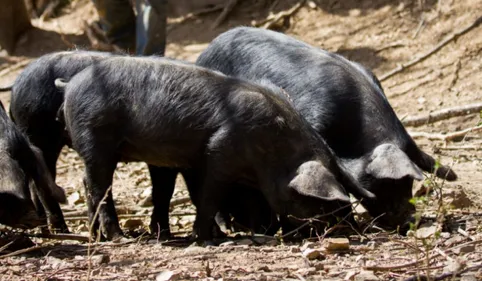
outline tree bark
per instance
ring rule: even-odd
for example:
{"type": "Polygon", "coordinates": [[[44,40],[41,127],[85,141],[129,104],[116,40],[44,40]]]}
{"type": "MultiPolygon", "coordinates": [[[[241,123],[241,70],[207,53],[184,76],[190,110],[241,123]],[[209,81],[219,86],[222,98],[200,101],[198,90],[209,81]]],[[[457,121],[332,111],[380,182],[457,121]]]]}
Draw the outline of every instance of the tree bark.
{"type": "Polygon", "coordinates": [[[20,35],[31,27],[30,18],[28,14],[25,6],[25,2],[21,0],[0,0],[0,46],[7,51],[8,54],[12,54],[15,48],[16,41],[20,35]]]}

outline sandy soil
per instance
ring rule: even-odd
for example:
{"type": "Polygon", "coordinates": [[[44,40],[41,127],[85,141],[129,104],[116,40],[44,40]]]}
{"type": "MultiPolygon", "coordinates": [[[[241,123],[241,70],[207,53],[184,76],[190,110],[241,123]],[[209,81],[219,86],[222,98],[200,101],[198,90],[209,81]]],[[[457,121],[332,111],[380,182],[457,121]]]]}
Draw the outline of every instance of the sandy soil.
{"type": "MultiPolygon", "coordinates": [[[[443,184],[444,206],[450,206],[441,227],[441,235],[433,235],[424,240],[382,232],[348,237],[350,245],[348,250],[341,252],[329,252],[322,238],[306,243],[288,244],[265,238],[240,238],[220,247],[201,248],[181,242],[164,243],[133,241],[122,244],[102,243],[89,246],[87,243],[31,238],[41,249],[24,256],[0,257],[0,280],[140,280],[177,280],[193,279],[216,280],[404,280],[417,274],[429,274],[433,276],[469,267],[463,280],[482,280],[482,270],[469,268],[482,263],[482,247],[477,245],[482,239],[482,135],[481,131],[468,134],[464,140],[455,142],[432,141],[422,138],[416,140],[422,149],[450,165],[459,175],[459,181],[443,184]],[[303,256],[304,246],[313,248],[322,255],[313,261],[303,256]]],[[[382,0],[365,1],[345,0],[315,1],[316,6],[306,4],[279,28],[286,33],[316,46],[338,53],[372,68],[379,77],[396,67],[429,51],[439,42],[454,32],[468,26],[482,14],[482,0],[455,1],[451,0],[396,1],[382,0]]],[[[464,105],[482,101],[482,27],[478,27],[449,44],[423,61],[381,82],[391,103],[400,118],[423,115],[442,108],[464,105]]],[[[82,29],[82,21],[92,22],[98,17],[90,1],[80,0],[63,9],[62,15],[47,22],[33,21],[37,28],[21,38],[15,56],[0,55],[0,86],[11,84],[27,61],[49,52],[77,47],[88,48],[89,43],[82,29]]],[[[239,3],[223,25],[213,30],[209,28],[220,12],[205,15],[179,23],[179,19],[170,19],[167,56],[193,61],[216,35],[234,26],[251,24],[268,17],[273,1],[250,0],[239,3]]],[[[151,207],[142,207],[151,187],[144,163],[120,164],[114,176],[114,195],[123,228],[130,233],[139,233],[147,229],[151,207]]],[[[65,148],[58,162],[58,184],[64,187],[69,196],[69,204],[63,206],[69,226],[74,233],[86,235],[86,208],[82,186],[83,164],[75,152],[65,148]]],[[[482,119],[477,113],[408,129],[412,132],[449,133],[473,127],[482,119]]],[[[192,225],[194,208],[188,204],[173,207],[171,220],[172,230],[181,237],[187,235],[192,225]]],[[[429,196],[429,203],[420,210],[428,222],[435,220],[436,200],[437,194],[429,196]]],[[[271,12],[277,13],[291,8],[298,1],[280,1],[271,12]]],[[[179,179],[174,199],[187,196],[183,181],[179,179]]],[[[0,100],[9,105],[9,93],[1,93],[0,100]]],[[[430,223],[422,231],[432,235],[430,223]]]]}

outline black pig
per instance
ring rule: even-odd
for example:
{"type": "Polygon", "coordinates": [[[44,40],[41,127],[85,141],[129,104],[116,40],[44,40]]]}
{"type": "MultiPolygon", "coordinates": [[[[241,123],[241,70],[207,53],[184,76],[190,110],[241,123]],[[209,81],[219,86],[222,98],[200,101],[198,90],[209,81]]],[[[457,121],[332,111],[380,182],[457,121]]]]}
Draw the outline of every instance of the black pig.
{"type": "MultiPolygon", "coordinates": [[[[413,180],[423,180],[421,169],[428,172],[434,172],[435,160],[418,148],[397,117],[389,103],[378,80],[371,71],[336,54],[322,50],[283,34],[267,30],[239,26],[218,36],[199,57],[196,64],[233,76],[248,80],[265,79],[286,90],[291,96],[296,108],[342,160],[343,165],[362,186],[376,195],[377,200],[366,201],[362,203],[373,216],[385,215],[378,220],[386,226],[393,227],[405,224],[415,209],[408,201],[412,196],[412,188],[413,180]]],[[[452,181],[458,177],[449,167],[441,166],[436,172],[437,176],[452,181]]]]}
{"type": "Polygon", "coordinates": [[[31,228],[42,225],[46,225],[47,221],[40,209],[44,210],[38,204],[43,204],[46,208],[49,221],[55,220],[55,215],[49,207],[47,202],[54,201],[58,203],[65,203],[66,199],[63,189],[57,186],[51,177],[49,172],[45,164],[41,151],[30,144],[25,135],[22,134],[8,117],[2,104],[0,102],[0,223],[14,227],[25,228],[31,228]],[[39,202],[35,199],[38,198],[39,202]]]}
{"type": "MultiPolygon", "coordinates": [[[[70,139],[64,132],[64,124],[56,119],[56,115],[64,100],[63,93],[55,87],[54,80],[58,77],[70,78],[85,68],[97,62],[113,56],[109,53],[78,50],[52,53],[43,56],[28,65],[25,69],[16,79],[12,86],[0,88],[0,91],[12,91],[10,109],[10,116],[22,132],[29,136],[30,141],[42,151],[49,170],[54,180],[56,176],[56,163],[61,150],[64,145],[70,145],[70,139]]],[[[189,184],[189,176],[185,170],[148,165],[152,182],[154,207],[150,224],[151,232],[156,233],[160,239],[166,239],[170,237],[168,214],[169,210],[169,202],[173,193],[178,172],[182,173],[189,184]]],[[[250,211],[244,209],[242,203],[235,206],[227,205],[223,216],[232,213],[241,224],[250,226],[255,232],[264,231],[268,226],[262,223],[272,221],[272,214],[264,207],[258,209],[255,216],[247,215],[250,211]]],[[[68,232],[60,207],[56,202],[52,200],[50,208],[54,211],[56,220],[52,221],[53,229],[62,232],[68,232]]],[[[258,202],[264,198],[258,193],[256,197],[250,198],[240,190],[237,195],[248,201],[254,201],[258,202]]],[[[270,233],[275,231],[276,226],[272,224],[270,233]]]]}
{"type": "MultiPolygon", "coordinates": [[[[86,167],[85,185],[88,198],[89,216],[92,222],[94,213],[112,182],[112,175],[118,161],[143,161],[155,166],[191,169],[191,194],[197,209],[196,225],[198,238],[202,240],[211,240],[215,214],[222,206],[230,186],[247,186],[259,188],[273,210],[281,215],[292,215],[299,218],[307,218],[350,204],[344,188],[360,197],[370,198],[374,195],[359,187],[352,178],[341,169],[337,160],[325,143],[294,109],[283,95],[272,93],[281,89],[264,87],[189,64],[166,59],[115,57],[94,64],[76,75],[65,86],[60,79],[56,81],[57,86],[65,88],[64,119],[74,148],[83,159],[86,167]]],[[[96,227],[100,225],[107,239],[114,239],[122,235],[110,193],[106,203],[101,205],[96,227]]],[[[343,215],[350,212],[350,208],[343,208],[343,215]]]]}

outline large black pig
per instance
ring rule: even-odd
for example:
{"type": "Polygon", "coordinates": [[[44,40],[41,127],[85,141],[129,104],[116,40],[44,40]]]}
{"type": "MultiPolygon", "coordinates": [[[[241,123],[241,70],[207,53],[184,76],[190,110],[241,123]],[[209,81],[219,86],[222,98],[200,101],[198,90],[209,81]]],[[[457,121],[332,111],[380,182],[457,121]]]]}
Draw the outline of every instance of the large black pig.
{"type": "MultiPolygon", "coordinates": [[[[56,120],[56,115],[63,101],[63,93],[55,87],[54,80],[60,76],[69,78],[94,62],[112,55],[102,52],[80,51],[66,51],[47,54],[29,64],[19,75],[12,86],[0,89],[0,91],[11,90],[10,116],[20,130],[29,137],[30,142],[42,151],[48,169],[54,181],[56,177],[56,162],[63,146],[69,143],[68,137],[64,133],[64,126],[56,120]]],[[[52,223],[52,229],[58,232],[69,232],[59,205],[56,201],[49,201],[49,207],[55,214],[55,219],[52,223]]]]}
{"type": "MultiPolygon", "coordinates": [[[[298,218],[307,218],[348,205],[349,199],[344,189],[368,200],[374,195],[357,186],[354,179],[341,169],[337,160],[325,143],[297,112],[292,107],[285,96],[273,93],[281,89],[273,87],[264,87],[189,64],[166,59],[115,57],[94,64],[73,77],[66,85],[59,79],[55,83],[65,90],[63,116],[74,148],[83,159],[86,167],[85,185],[88,198],[89,217],[93,222],[95,212],[112,181],[113,172],[118,161],[143,161],[152,165],[191,170],[191,195],[197,208],[196,221],[198,240],[211,240],[215,214],[223,205],[223,199],[230,194],[230,186],[249,186],[260,190],[273,210],[282,215],[292,215],[298,218]]],[[[101,205],[96,227],[101,226],[106,239],[114,239],[122,235],[113,203],[111,199],[101,205]]],[[[344,216],[350,212],[350,208],[343,208],[335,215],[344,216]]]]}
{"type": "MultiPolygon", "coordinates": [[[[69,137],[64,134],[64,124],[56,119],[57,112],[64,100],[63,93],[56,88],[54,82],[56,78],[61,77],[68,79],[93,63],[100,61],[113,56],[109,53],[78,50],[74,51],[57,52],[45,55],[29,64],[17,78],[12,86],[0,88],[0,91],[11,91],[10,115],[20,130],[29,137],[30,141],[42,151],[48,168],[54,180],[56,176],[56,163],[63,146],[70,143],[69,137]]],[[[179,171],[186,178],[188,189],[190,185],[189,176],[186,170],[148,165],[152,182],[154,207],[150,224],[151,232],[156,233],[162,240],[170,237],[168,213],[170,200],[175,186],[175,180],[179,171]]],[[[264,207],[257,209],[253,206],[246,210],[242,201],[238,200],[237,205],[228,204],[222,209],[225,216],[231,213],[237,221],[255,231],[270,234],[276,232],[276,224],[272,224],[274,215],[264,207]]],[[[60,207],[55,201],[49,202],[51,210],[56,214],[53,222],[53,229],[62,232],[68,232],[60,207]]],[[[240,191],[234,196],[245,201],[263,202],[264,198],[261,194],[240,191]],[[249,194],[253,194],[251,198],[249,194]]]]}
{"type": "Polygon", "coordinates": [[[0,223],[14,227],[25,228],[31,228],[42,225],[47,225],[47,221],[39,204],[45,205],[49,221],[56,221],[55,215],[49,207],[48,202],[53,201],[63,203],[66,201],[65,195],[63,189],[57,186],[52,179],[44,161],[41,151],[29,143],[25,135],[22,134],[8,117],[2,103],[0,103],[0,223]]]}
{"type": "MultiPolygon", "coordinates": [[[[248,80],[265,79],[286,90],[291,96],[295,107],[342,160],[343,165],[362,186],[376,195],[376,200],[366,200],[362,203],[373,216],[384,215],[378,220],[386,226],[393,227],[405,224],[416,209],[408,202],[412,195],[413,180],[423,180],[421,169],[428,172],[434,172],[435,160],[418,148],[397,117],[389,103],[378,80],[371,71],[336,54],[325,51],[278,32],[246,27],[238,27],[217,36],[199,57],[196,64],[233,76],[248,80]]],[[[436,172],[437,176],[452,181],[458,177],[449,167],[441,166],[436,172]]]]}

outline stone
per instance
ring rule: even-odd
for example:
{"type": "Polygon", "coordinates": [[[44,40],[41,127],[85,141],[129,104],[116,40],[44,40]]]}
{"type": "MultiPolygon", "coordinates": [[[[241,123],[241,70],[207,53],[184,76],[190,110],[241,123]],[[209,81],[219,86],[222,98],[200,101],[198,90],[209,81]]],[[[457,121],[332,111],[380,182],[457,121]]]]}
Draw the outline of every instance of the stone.
{"type": "Polygon", "coordinates": [[[315,249],[305,249],[302,253],[303,257],[304,257],[310,260],[318,259],[322,257],[322,256],[321,252],[315,249]]]}
{"type": "Polygon", "coordinates": [[[156,281],[172,281],[179,280],[181,276],[180,277],[180,272],[172,271],[163,271],[156,276],[156,281]]]}
{"type": "Polygon", "coordinates": [[[349,250],[349,240],[346,238],[327,238],[329,239],[325,239],[323,243],[326,250],[329,251],[333,252],[340,251],[345,251],[349,250]]]}
{"type": "Polygon", "coordinates": [[[376,281],[380,280],[374,273],[373,271],[362,270],[360,273],[355,276],[354,281],[376,281]]]}
{"type": "Polygon", "coordinates": [[[110,257],[107,255],[102,254],[100,255],[95,255],[91,257],[91,261],[93,265],[97,266],[102,264],[106,264],[110,262],[110,257]]]}
{"type": "Polygon", "coordinates": [[[135,229],[143,226],[143,221],[140,219],[126,219],[123,223],[123,227],[129,229],[135,229]]]}

